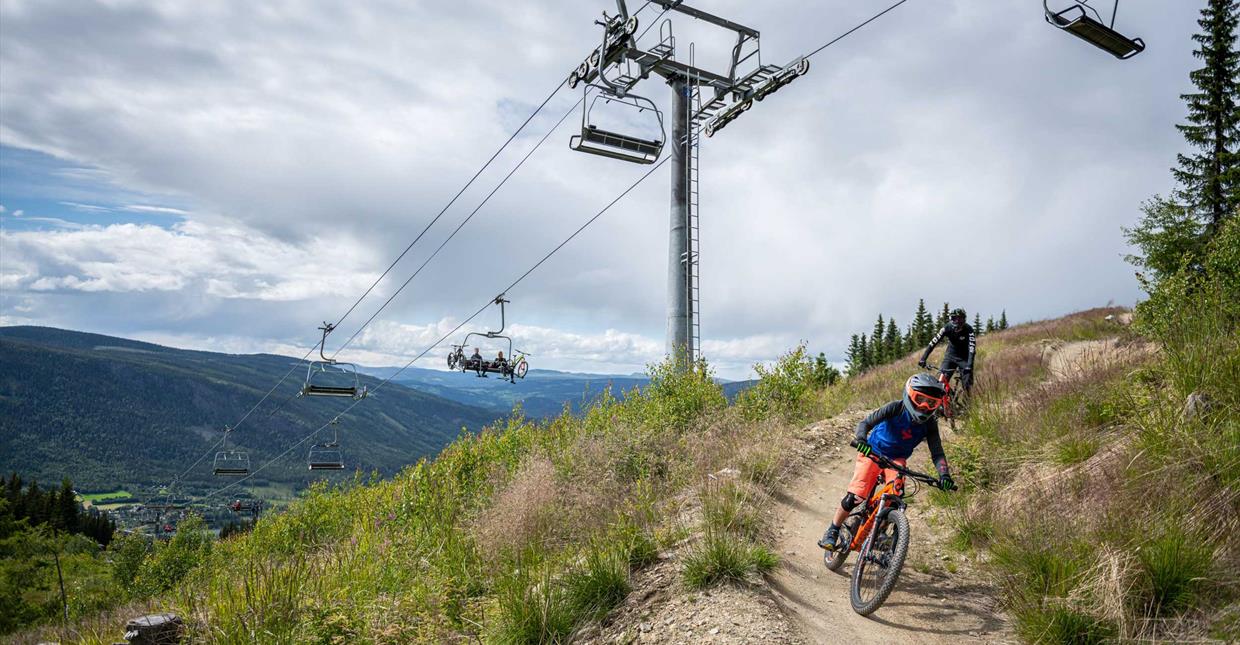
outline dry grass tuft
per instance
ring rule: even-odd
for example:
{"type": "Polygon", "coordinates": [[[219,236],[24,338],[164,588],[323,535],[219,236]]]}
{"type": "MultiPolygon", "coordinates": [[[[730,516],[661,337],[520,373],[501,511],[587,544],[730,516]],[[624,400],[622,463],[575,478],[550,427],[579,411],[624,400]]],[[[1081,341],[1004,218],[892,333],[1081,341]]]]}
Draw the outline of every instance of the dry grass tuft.
{"type": "Polygon", "coordinates": [[[532,543],[542,543],[551,538],[560,520],[559,488],[553,464],[546,457],[536,456],[525,460],[507,484],[494,495],[492,503],[474,520],[470,532],[478,543],[486,546],[483,552],[510,552],[532,543]]]}

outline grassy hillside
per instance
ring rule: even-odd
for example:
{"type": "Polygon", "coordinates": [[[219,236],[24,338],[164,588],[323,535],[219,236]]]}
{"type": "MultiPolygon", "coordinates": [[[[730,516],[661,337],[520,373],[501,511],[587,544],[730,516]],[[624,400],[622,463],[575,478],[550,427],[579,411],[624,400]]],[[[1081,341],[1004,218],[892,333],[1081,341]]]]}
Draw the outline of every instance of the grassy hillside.
{"type": "MultiPolygon", "coordinates": [[[[394,381],[417,390],[471,405],[496,409],[506,413],[519,405],[524,415],[534,418],[558,417],[567,404],[574,413],[584,410],[606,393],[620,398],[635,388],[645,387],[649,380],[643,375],[615,375],[563,372],[550,370],[531,370],[525,379],[514,386],[502,381],[494,375],[484,380],[471,373],[449,372],[438,370],[411,368],[398,375],[394,381]]],[[[731,400],[742,390],[752,385],[753,381],[721,382],[725,395],[731,400]]],[[[365,372],[381,379],[395,373],[396,368],[364,368],[365,372]]]]}
{"type": "MultiPolygon", "coordinates": [[[[672,551],[686,590],[757,577],[779,564],[763,514],[804,445],[797,436],[805,421],[889,401],[915,367],[912,356],[821,391],[811,387],[809,361],[797,350],[729,406],[719,386],[701,371],[679,375],[665,365],[653,370],[650,388],[622,402],[605,397],[580,416],[533,422],[519,417],[452,444],[441,455],[376,484],[315,489],[283,513],[262,519],[253,533],[210,544],[186,533],[153,551],[122,539],[117,547],[118,582],[140,606],[177,611],[188,618],[193,636],[203,642],[442,642],[464,638],[503,643],[566,642],[624,600],[634,573],[672,551]]],[[[945,441],[963,493],[931,498],[954,545],[1004,582],[1001,603],[1023,641],[1038,643],[1099,643],[1136,639],[1236,638],[1239,429],[1236,419],[1240,358],[1234,301],[1185,304],[1174,325],[1149,326],[1139,313],[1135,330],[1106,318],[1126,312],[1102,308],[987,335],[980,342],[978,394],[968,417],[945,441]],[[1185,399],[1193,393],[1208,403],[1185,415],[1185,399]]],[[[81,620],[75,628],[86,642],[106,642],[116,635],[123,613],[81,620]]]]}
{"type": "MultiPolygon", "coordinates": [[[[0,473],[14,470],[50,484],[69,474],[80,489],[93,492],[124,488],[140,492],[164,482],[190,464],[219,439],[223,425],[236,422],[296,361],[273,355],[237,355],[181,350],[104,336],[37,327],[0,327],[0,473]]],[[[357,407],[339,426],[348,467],[391,474],[422,456],[435,454],[465,427],[476,429],[496,418],[496,413],[394,385],[357,407]]],[[[299,388],[305,372],[301,367],[233,436],[258,462],[277,455],[347,405],[343,400],[289,399],[299,388]]],[[[265,471],[253,484],[305,483],[307,472],[303,461],[294,455],[265,471]]],[[[214,484],[206,463],[187,479],[188,493],[214,484]]],[[[362,377],[373,388],[376,379],[362,377]]]]}

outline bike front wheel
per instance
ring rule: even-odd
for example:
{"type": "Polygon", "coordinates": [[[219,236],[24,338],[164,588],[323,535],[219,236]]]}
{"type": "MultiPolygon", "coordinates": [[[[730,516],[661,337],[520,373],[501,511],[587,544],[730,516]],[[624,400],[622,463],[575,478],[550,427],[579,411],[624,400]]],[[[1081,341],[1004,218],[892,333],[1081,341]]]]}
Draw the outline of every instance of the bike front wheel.
{"type": "Polygon", "coordinates": [[[524,379],[528,371],[529,366],[527,362],[523,359],[517,364],[515,373],[518,378],[524,379]]]}
{"type": "Polygon", "coordinates": [[[894,509],[889,512],[885,518],[878,520],[862,547],[852,573],[850,589],[850,602],[854,611],[863,616],[871,614],[883,604],[893,590],[907,556],[910,538],[909,525],[903,509],[894,509]]]}

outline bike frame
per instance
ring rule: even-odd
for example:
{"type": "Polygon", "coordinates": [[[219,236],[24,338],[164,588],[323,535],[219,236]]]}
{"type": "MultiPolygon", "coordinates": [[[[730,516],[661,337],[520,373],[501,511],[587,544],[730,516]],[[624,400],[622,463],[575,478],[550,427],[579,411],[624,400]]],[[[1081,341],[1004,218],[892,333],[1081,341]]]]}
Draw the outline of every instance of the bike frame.
{"type": "Polygon", "coordinates": [[[882,486],[876,486],[866,504],[866,516],[849,545],[849,551],[860,551],[878,518],[884,517],[892,510],[903,507],[903,481],[905,476],[909,476],[928,485],[939,487],[938,481],[927,475],[909,470],[881,456],[872,454],[868,457],[878,463],[881,468],[897,471],[897,476],[890,481],[883,482],[882,486]]]}
{"type": "Polygon", "coordinates": [[[898,476],[893,480],[885,483],[880,487],[876,486],[876,490],[871,494],[866,507],[869,511],[864,521],[853,537],[849,547],[849,551],[860,551],[862,547],[878,518],[883,517],[893,509],[901,507],[903,503],[902,496],[902,476],[898,476]]]}

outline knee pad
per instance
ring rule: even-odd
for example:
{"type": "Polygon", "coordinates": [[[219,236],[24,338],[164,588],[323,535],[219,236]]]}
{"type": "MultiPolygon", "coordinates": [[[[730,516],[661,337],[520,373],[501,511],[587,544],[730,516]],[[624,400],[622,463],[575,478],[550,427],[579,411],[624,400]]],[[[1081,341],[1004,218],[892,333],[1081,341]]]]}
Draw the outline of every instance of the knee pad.
{"type": "Polygon", "coordinates": [[[850,491],[841,499],[841,507],[845,512],[850,512],[861,502],[860,498],[850,491]]]}

